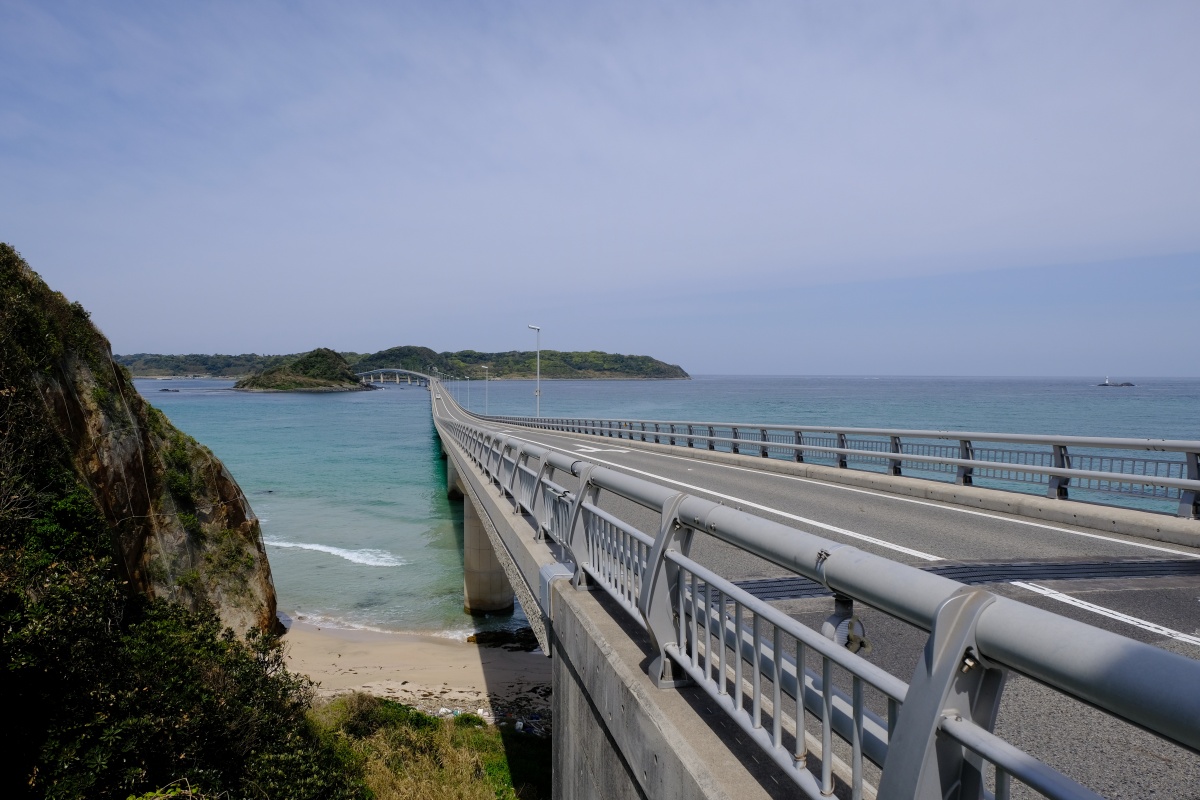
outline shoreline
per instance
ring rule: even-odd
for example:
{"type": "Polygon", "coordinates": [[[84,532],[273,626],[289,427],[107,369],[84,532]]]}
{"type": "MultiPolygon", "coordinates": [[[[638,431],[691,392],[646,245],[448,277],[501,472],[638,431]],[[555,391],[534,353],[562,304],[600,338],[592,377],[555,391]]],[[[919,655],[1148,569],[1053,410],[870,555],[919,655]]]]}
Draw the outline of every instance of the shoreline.
{"type": "Polygon", "coordinates": [[[419,633],[396,633],[333,627],[294,620],[282,638],[288,670],[305,675],[318,684],[315,691],[316,698],[327,698],[358,691],[397,701],[434,715],[445,716],[459,712],[480,714],[486,721],[498,724],[522,722],[524,727],[547,734],[552,728],[550,713],[551,661],[539,651],[522,652],[419,633]]]}

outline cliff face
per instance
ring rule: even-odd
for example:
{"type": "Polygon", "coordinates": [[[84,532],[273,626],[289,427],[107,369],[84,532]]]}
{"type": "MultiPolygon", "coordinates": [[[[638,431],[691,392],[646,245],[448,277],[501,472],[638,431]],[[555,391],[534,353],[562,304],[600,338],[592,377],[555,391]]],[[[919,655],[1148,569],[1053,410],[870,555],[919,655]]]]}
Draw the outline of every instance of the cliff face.
{"type": "Polygon", "coordinates": [[[0,503],[0,517],[20,513],[22,491],[36,491],[36,487],[22,487],[21,475],[32,459],[57,460],[87,487],[110,532],[114,559],[131,589],[153,597],[167,598],[194,609],[206,601],[215,605],[223,623],[241,633],[252,627],[277,630],[275,593],[258,522],[237,483],[215,455],[176,428],[137,394],[126,371],[113,362],[108,341],[90,322],[85,310],[49,289],[10,246],[0,243],[0,446],[0,486],[11,499],[0,503]],[[25,432],[43,429],[45,434],[30,439],[25,432]]]}

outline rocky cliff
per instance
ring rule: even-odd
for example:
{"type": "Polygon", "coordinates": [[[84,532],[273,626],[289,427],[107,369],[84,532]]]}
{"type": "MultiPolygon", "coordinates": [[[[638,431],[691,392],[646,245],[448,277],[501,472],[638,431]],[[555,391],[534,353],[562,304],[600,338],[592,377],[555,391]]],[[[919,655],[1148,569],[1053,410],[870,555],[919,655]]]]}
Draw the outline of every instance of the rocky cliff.
{"type": "Polygon", "coordinates": [[[173,600],[193,610],[211,602],[225,624],[242,633],[253,627],[271,631],[277,629],[275,593],[258,522],[243,492],[225,466],[207,449],[176,428],[137,394],[127,371],[112,360],[110,345],[80,305],[51,290],[10,245],[0,244],[0,528],[16,529],[15,521],[47,491],[35,476],[46,475],[48,463],[86,489],[108,526],[113,559],[131,591],[173,600]]]}

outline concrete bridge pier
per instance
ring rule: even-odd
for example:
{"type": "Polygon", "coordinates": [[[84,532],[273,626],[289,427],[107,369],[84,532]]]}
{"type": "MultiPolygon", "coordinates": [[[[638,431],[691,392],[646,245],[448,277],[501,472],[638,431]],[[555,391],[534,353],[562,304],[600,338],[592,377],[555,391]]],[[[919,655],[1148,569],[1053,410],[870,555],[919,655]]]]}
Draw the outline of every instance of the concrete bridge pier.
{"type": "MultiPolygon", "coordinates": [[[[514,606],[514,591],[484,527],[474,503],[464,500],[464,609],[468,614],[479,615],[511,611],[514,606]]],[[[454,459],[447,458],[447,495],[452,500],[465,498],[463,484],[454,459]]]]}

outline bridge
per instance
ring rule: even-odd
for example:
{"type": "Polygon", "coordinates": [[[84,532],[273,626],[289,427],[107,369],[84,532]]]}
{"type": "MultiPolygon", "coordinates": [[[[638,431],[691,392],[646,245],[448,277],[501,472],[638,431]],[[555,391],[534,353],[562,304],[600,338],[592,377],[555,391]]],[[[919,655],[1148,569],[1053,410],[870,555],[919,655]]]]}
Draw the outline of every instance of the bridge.
{"type": "Polygon", "coordinates": [[[946,798],[1200,796],[1200,522],[1196,516],[1198,442],[849,429],[811,430],[746,424],[488,417],[467,413],[431,378],[434,421],[446,454],[449,492],[465,497],[464,594],[468,611],[503,611],[517,595],[554,666],[555,797],[750,797],[946,798]]]}
{"type": "Polygon", "coordinates": [[[423,374],[401,369],[385,368],[356,373],[360,381],[367,384],[376,383],[382,384],[390,382],[398,384],[403,383],[411,385],[428,386],[429,378],[423,374]]]}

